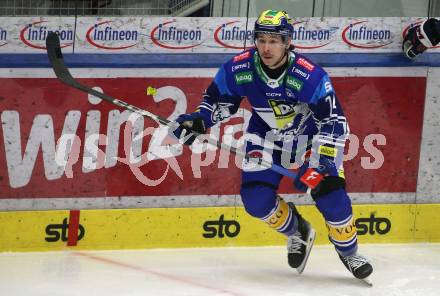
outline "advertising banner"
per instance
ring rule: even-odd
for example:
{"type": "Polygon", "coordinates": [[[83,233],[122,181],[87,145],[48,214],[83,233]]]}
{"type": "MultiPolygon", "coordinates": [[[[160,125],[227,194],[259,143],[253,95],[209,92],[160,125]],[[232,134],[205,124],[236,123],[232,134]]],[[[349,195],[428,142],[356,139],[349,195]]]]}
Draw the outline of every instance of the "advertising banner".
{"type": "Polygon", "coordinates": [[[0,53],[44,53],[46,49],[45,45],[45,41],[49,32],[56,32],[60,38],[60,44],[64,51],[71,52],[75,41],[75,17],[2,17],[0,25],[0,53]]]}
{"type": "MultiPolygon", "coordinates": [[[[0,212],[0,223],[5,226],[0,233],[0,252],[16,251],[90,250],[168,248],[255,246],[284,245],[286,238],[268,227],[265,223],[248,215],[243,208],[229,207],[206,208],[166,209],[134,209],[63,211],[38,211],[0,212]]],[[[423,205],[405,204],[395,205],[383,204],[381,205],[357,205],[353,207],[358,238],[361,243],[398,243],[421,242],[440,242],[440,233],[437,229],[439,218],[436,214],[440,208],[439,204],[423,205]]],[[[328,233],[321,215],[314,206],[299,206],[299,211],[313,224],[317,234],[315,244],[329,244],[328,233]]]]}
{"type": "MultiPolygon", "coordinates": [[[[213,195],[239,195],[241,160],[226,152],[210,147],[206,149],[199,143],[191,147],[183,146],[169,137],[167,128],[160,127],[153,121],[132,115],[128,112],[64,85],[55,78],[0,78],[2,89],[0,101],[1,118],[0,139],[0,198],[48,198],[136,196],[213,195]]],[[[416,192],[426,81],[426,77],[333,77],[333,83],[350,125],[351,135],[346,148],[345,164],[348,192],[382,193],[416,192]]],[[[129,103],[174,121],[179,114],[194,110],[200,101],[204,89],[209,85],[211,78],[170,77],[160,78],[81,78],[82,82],[129,103]],[[155,88],[156,93],[146,95],[147,86],[155,88]]],[[[237,145],[250,116],[250,108],[243,102],[240,109],[232,118],[211,130],[211,135],[231,145],[237,145]]],[[[285,178],[281,184],[280,193],[295,193],[290,179],[285,178]]]]}
{"type": "MultiPolygon", "coordinates": [[[[255,18],[237,18],[145,17],[81,17],[76,19],[72,17],[3,17],[0,26],[0,53],[44,53],[44,41],[49,31],[58,32],[65,53],[200,53],[233,53],[242,51],[246,47],[253,46],[253,29],[255,18]]],[[[292,42],[299,52],[322,53],[384,53],[401,52],[402,37],[411,24],[422,22],[423,18],[402,18],[398,17],[376,18],[330,18],[297,18],[293,20],[294,28],[292,42]]],[[[440,49],[429,50],[434,52],[440,49]]]]}

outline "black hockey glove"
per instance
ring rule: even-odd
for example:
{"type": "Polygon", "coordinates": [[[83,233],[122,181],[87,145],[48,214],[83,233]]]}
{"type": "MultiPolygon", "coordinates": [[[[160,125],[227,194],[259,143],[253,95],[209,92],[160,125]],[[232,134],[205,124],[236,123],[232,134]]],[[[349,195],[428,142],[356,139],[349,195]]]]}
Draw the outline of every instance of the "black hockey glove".
{"type": "Polygon", "coordinates": [[[440,40],[440,21],[433,18],[430,18],[422,23],[415,25],[409,29],[403,41],[402,45],[402,49],[404,53],[408,58],[412,59],[419,55],[425,51],[430,47],[436,46],[440,40]]]}
{"type": "Polygon", "coordinates": [[[173,132],[174,136],[184,141],[182,142],[187,145],[191,145],[194,141],[196,139],[196,135],[192,134],[192,132],[196,132],[198,134],[205,134],[206,132],[205,123],[199,112],[195,112],[190,114],[181,114],[175,121],[180,124],[173,132]]]}

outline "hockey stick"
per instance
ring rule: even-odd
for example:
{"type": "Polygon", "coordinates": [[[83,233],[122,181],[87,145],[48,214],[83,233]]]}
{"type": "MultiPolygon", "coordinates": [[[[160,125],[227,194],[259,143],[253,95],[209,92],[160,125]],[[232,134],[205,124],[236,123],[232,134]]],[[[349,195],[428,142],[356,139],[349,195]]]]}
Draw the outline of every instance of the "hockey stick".
{"type": "MultiPolygon", "coordinates": [[[[128,110],[153,120],[172,129],[179,127],[178,122],[173,122],[154,114],[146,110],[144,110],[108,95],[97,91],[80,83],[72,76],[64,62],[63,56],[61,51],[59,38],[57,34],[53,32],[49,32],[46,42],[47,54],[53,69],[58,79],[69,86],[102,99],[110,103],[128,110]]],[[[283,175],[293,179],[297,176],[295,173],[281,166],[272,163],[261,158],[252,157],[252,156],[222,142],[206,135],[203,135],[203,143],[208,143],[221,149],[228,151],[241,157],[247,161],[251,161],[256,164],[272,170],[283,175]]],[[[192,134],[198,137],[201,135],[193,131],[192,134]]]]}

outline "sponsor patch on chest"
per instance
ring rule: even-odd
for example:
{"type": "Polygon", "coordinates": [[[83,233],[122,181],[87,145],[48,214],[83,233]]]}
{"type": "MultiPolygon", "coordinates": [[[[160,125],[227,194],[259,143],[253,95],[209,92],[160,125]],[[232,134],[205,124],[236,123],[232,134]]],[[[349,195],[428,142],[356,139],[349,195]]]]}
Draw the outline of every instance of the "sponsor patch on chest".
{"type": "Polygon", "coordinates": [[[303,86],[304,83],[298,79],[292,76],[288,75],[286,79],[286,86],[287,86],[298,92],[300,92],[302,90],[303,86]]]}
{"type": "Polygon", "coordinates": [[[253,80],[253,73],[249,71],[245,71],[247,72],[243,72],[235,74],[234,77],[237,84],[238,85],[244,84],[247,83],[251,83],[253,80]]]}

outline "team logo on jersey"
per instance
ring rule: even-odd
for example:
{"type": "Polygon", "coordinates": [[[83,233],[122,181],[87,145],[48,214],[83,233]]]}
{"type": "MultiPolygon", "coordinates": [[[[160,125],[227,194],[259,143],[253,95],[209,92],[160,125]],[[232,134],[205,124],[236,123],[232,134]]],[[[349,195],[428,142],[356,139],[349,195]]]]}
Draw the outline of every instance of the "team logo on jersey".
{"type": "Polygon", "coordinates": [[[212,113],[211,116],[211,120],[215,125],[215,123],[223,121],[225,119],[230,117],[231,115],[229,109],[229,108],[233,106],[233,104],[227,103],[219,103],[212,113]]]}
{"type": "Polygon", "coordinates": [[[252,82],[253,80],[253,73],[249,71],[245,71],[247,72],[243,72],[235,74],[234,77],[237,84],[238,85],[239,85],[252,82]]]}
{"type": "Polygon", "coordinates": [[[268,101],[273,111],[277,128],[282,129],[287,123],[292,122],[293,119],[296,115],[295,109],[294,107],[295,105],[289,102],[285,101],[280,101],[269,99],[268,101]]]}
{"type": "Polygon", "coordinates": [[[300,92],[303,86],[303,82],[296,78],[292,76],[288,75],[286,81],[286,85],[290,87],[298,92],[300,92]]]}

